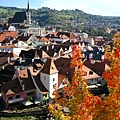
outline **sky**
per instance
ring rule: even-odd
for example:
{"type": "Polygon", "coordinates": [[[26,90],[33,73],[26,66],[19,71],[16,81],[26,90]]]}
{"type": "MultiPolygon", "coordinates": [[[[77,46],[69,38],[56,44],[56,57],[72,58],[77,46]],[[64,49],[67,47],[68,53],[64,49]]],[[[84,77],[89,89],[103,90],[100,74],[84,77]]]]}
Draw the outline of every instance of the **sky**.
{"type": "MultiPolygon", "coordinates": [[[[71,10],[78,9],[90,14],[96,15],[109,16],[120,16],[120,10],[119,8],[120,4],[120,0],[29,0],[30,8],[31,8],[37,9],[43,7],[48,7],[52,9],[60,10],[64,9],[65,11],[66,9],[71,10]]],[[[0,6],[7,6],[11,7],[26,8],[27,6],[28,0],[0,0],[0,6]]]]}

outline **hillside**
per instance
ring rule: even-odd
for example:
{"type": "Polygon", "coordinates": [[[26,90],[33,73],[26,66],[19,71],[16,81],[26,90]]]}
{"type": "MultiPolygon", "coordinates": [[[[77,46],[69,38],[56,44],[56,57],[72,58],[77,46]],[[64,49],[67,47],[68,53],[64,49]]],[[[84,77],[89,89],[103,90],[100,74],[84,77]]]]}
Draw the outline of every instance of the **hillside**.
{"type": "MultiPolygon", "coordinates": [[[[91,35],[95,35],[93,34],[100,35],[107,35],[105,34],[104,33],[104,29],[107,28],[120,28],[120,17],[114,17],[104,16],[94,15],[88,14],[82,11],[77,9],[73,10],[63,10],[57,11],[59,10],[52,9],[45,7],[43,7],[37,10],[35,9],[30,9],[32,17],[32,19],[37,21],[38,22],[40,26],[49,26],[56,27],[56,29],[61,29],[69,31],[74,31],[79,32],[81,30],[86,32],[90,34],[91,35]],[[100,32],[98,31],[101,30],[100,32]]],[[[7,18],[12,18],[14,16],[15,12],[20,11],[26,11],[26,9],[19,8],[13,7],[4,7],[0,6],[0,21],[7,20],[9,19],[7,18]]]]}
{"type": "MultiPolygon", "coordinates": [[[[32,15],[32,19],[34,19],[38,21],[40,25],[58,24],[66,23],[67,24],[71,22],[69,21],[74,21],[74,20],[78,22],[79,23],[83,23],[83,22],[91,20],[91,19],[100,22],[101,18],[102,19],[104,18],[101,16],[94,15],[88,14],[82,11],[77,9],[73,10],[63,10],[59,11],[54,9],[46,8],[48,7],[44,7],[42,8],[37,10],[33,9],[30,10],[32,15]]],[[[25,9],[18,8],[14,7],[4,7],[0,6],[0,20],[3,19],[1,20],[5,19],[4,20],[14,16],[15,12],[20,11],[25,11],[25,9]]]]}

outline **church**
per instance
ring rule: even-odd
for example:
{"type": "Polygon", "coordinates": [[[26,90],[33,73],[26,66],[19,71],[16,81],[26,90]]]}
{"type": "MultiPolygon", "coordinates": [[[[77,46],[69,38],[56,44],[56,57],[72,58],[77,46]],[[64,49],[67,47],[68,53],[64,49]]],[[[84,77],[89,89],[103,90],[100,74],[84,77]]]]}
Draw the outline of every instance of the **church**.
{"type": "Polygon", "coordinates": [[[29,1],[28,3],[26,12],[16,12],[13,18],[12,19],[11,24],[15,26],[15,25],[19,25],[20,26],[24,24],[31,24],[31,15],[29,7],[29,1]]]}
{"type": "Polygon", "coordinates": [[[34,34],[32,35],[38,36],[42,35],[43,32],[44,34],[45,28],[41,28],[38,24],[38,22],[35,22],[37,21],[31,19],[31,14],[29,4],[29,0],[28,2],[26,11],[22,12],[16,12],[10,23],[11,25],[15,27],[18,32],[22,34],[27,35],[34,34]]]}

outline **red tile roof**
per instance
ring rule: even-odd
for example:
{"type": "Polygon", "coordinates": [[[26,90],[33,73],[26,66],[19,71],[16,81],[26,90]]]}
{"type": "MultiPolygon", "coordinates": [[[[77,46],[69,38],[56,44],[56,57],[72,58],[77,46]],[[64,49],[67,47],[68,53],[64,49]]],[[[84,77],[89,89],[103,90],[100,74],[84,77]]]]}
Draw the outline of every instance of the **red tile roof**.
{"type": "Polygon", "coordinates": [[[0,42],[3,42],[5,38],[5,35],[2,33],[0,33],[0,42]]]}
{"type": "Polygon", "coordinates": [[[40,74],[37,74],[37,76],[33,76],[36,83],[38,87],[43,94],[48,94],[49,92],[42,83],[40,79],[40,74]]]}
{"type": "Polygon", "coordinates": [[[13,37],[13,38],[17,36],[15,35],[18,35],[18,32],[14,31],[4,31],[4,35],[6,36],[13,37]]]}

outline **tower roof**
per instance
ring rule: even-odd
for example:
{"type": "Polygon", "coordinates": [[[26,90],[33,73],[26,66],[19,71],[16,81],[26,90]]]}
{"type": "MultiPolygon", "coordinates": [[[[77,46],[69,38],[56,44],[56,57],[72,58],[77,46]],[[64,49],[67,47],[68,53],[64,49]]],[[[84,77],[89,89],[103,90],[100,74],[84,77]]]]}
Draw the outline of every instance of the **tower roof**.
{"type": "Polygon", "coordinates": [[[55,65],[53,60],[49,58],[48,58],[45,64],[44,65],[42,70],[40,71],[43,73],[49,74],[50,75],[51,74],[58,73],[58,71],[55,65]]]}
{"type": "Polygon", "coordinates": [[[29,2],[28,0],[27,9],[27,13],[29,10],[29,2]]]}

